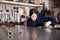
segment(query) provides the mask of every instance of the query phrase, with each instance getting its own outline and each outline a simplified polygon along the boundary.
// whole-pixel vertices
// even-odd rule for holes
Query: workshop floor
[[[25,27],[25,30],[23,26],[16,25],[15,27],[11,28],[7,27],[8,29],[12,31],[12,37],[10,38],[8,38],[8,34],[2,26],[0,26],[0,40],[29,40],[29,33]],[[60,29],[55,30],[57,29],[50,29],[52,30],[46,29],[41,29],[37,28],[38,40],[60,40]],[[23,31],[22,32],[22,33],[19,32]],[[47,32],[47,30],[48,30],[48,31]]]

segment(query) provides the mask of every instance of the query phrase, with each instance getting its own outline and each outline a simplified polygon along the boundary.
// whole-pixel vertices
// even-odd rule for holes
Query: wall
[[[49,11],[49,0],[43,0],[41,1],[42,3],[45,2],[45,9],[46,7]]]
[[[59,13],[60,12],[59,8],[55,8],[53,9],[54,11],[54,15],[58,23],[57,17],[57,13]]]

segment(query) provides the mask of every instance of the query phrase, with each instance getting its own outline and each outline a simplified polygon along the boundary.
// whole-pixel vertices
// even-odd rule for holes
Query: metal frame
[[[42,7],[43,5],[32,4],[28,3],[23,3],[19,2],[7,1],[0,1],[0,4],[6,4],[17,5],[24,6],[35,7]]]

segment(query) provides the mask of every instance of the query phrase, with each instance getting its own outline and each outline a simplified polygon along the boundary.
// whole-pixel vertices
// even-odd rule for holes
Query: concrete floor
[[[12,28],[9,28],[7,25],[7,27],[11,32],[12,30],[12,38],[8,38],[8,32],[6,31],[5,30],[1,25],[0,28],[0,40],[29,40],[29,33],[26,28],[27,27],[17,25]],[[52,30],[46,29],[41,29],[37,28],[38,39],[36,40],[60,40],[60,28],[59,30],[57,29],[58,30],[54,29],[50,29]],[[19,32],[23,31],[22,32],[22,33]]]

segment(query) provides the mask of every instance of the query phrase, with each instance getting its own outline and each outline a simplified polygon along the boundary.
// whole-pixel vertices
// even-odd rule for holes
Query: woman
[[[42,15],[39,13],[38,12],[36,9],[32,8],[30,11],[29,15],[30,17],[27,21],[28,30],[31,30],[29,31],[31,34],[31,40],[37,40],[37,35],[36,28],[41,25],[42,26],[48,27],[50,25],[54,26],[56,24],[56,20],[54,18],[46,17]]]

